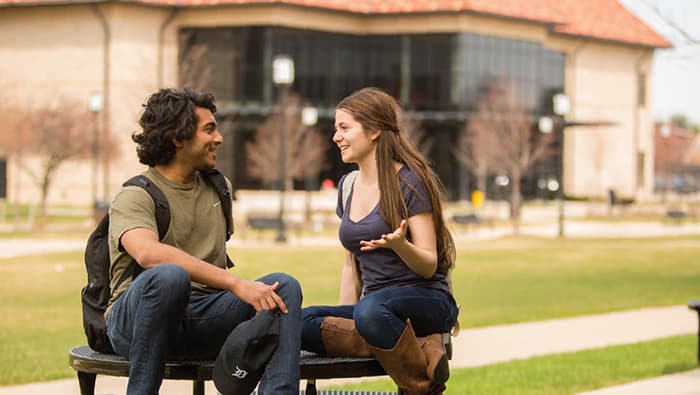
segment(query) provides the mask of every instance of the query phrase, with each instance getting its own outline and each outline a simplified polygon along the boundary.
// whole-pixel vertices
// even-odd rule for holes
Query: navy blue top
[[[339,182],[337,214],[341,219],[339,230],[339,238],[343,246],[356,256],[358,261],[364,286],[364,293],[368,294],[383,288],[409,286],[418,286],[439,289],[450,292],[445,276],[436,272],[431,279],[426,279],[411,270],[391,248],[378,248],[372,251],[360,251],[360,240],[366,241],[380,239],[382,234],[387,234],[395,231],[380,217],[379,202],[367,216],[356,222],[348,217],[354,191],[354,184],[347,200],[348,209],[344,211],[342,205],[342,186],[345,175]],[[398,173],[400,186],[408,211],[408,217],[424,212],[433,210],[427,191],[416,175],[404,165]],[[410,241],[410,232],[406,237]]]

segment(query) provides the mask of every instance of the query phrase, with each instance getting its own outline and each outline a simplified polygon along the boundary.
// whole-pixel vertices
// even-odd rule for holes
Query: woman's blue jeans
[[[426,336],[431,334],[448,332],[456,324],[458,309],[451,295],[441,290],[409,286],[396,288],[388,288],[373,292],[365,296],[355,305],[331,306],[313,306],[302,309],[302,349],[320,354],[326,354],[321,338],[321,324],[325,317],[332,316],[353,319],[358,332],[370,345],[384,349],[393,348],[403,332],[406,320],[410,319],[413,328],[417,336]]]
[[[255,313],[254,308],[229,292],[224,291],[213,294],[199,294],[190,292],[190,276],[184,269],[176,265],[160,265],[142,272],[114,304],[107,320],[108,334],[115,351],[130,361],[131,367],[127,391],[127,395],[150,395],[157,394],[163,378],[166,359],[200,358],[214,359],[230,333],[238,324],[251,318]],[[300,313],[302,296],[299,283],[293,277],[280,273],[273,273],[257,280],[267,284],[279,281],[277,292],[288,308],[288,314],[280,314],[280,336],[278,348],[269,362],[259,387],[259,394],[299,394],[299,357],[301,324]]]

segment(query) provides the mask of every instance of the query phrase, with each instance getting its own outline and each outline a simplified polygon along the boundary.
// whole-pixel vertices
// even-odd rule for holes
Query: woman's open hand
[[[360,241],[360,251],[371,251],[380,248],[390,248],[392,249],[406,242],[407,224],[407,220],[402,220],[398,228],[394,232],[387,234],[383,234],[380,239],[365,241]]]

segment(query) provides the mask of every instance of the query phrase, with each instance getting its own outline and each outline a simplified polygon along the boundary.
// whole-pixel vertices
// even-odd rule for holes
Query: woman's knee
[[[392,348],[400,336],[405,326],[403,322],[386,304],[379,301],[365,298],[359,302],[355,308],[353,316],[356,328],[362,337],[371,345],[381,348],[387,349]]]
[[[374,303],[364,303],[362,301],[356,305],[353,315],[353,319],[358,332],[366,339],[371,339],[380,336],[385,329],[386,318],[388,311],[381,305]]]
[[[309,306],[311,307],[306,307],[301,310],[302,320],[302,321],[306,322],[308,321],[312,321],[320,317],[322,318],[325,314],[322,314],[322,309],[318,306]]]

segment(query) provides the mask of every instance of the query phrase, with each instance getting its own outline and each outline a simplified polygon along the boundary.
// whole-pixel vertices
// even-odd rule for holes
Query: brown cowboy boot
[[[441,334],[433,334],[426,337],[418,338],[419,343],[426,357],[428,364],[426,373],[432,382],[442,384],[447,382],[450,376],[448,357],[443,343]]]
[[[321,324],[321,337],[327,356],[371,357],[372,354],[365,340],[361,337],[357,331],[353,320],[344,318],[327,316]]]
[[[369,348],[387,373],[398,386],[404,395],[434,395],[441,394],[445,389],[444,383],[433,383],[427,374],[428,362],[419,342],[415,335],[409,320],[407,320],[404,331],[395,345],[392,349],[383,349],[369,345]]]

